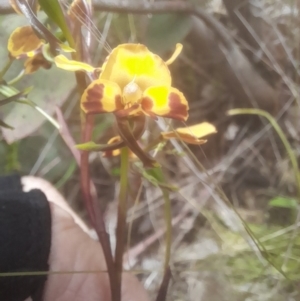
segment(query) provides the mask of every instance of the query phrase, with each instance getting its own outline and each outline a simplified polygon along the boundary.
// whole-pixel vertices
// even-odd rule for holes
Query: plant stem
[[[110,243],[109,236],[106,230],[105,224],[102,212],[99,206],[91,193],[91,186],[92,182],[90,177],[89,168],[89,152],[83,151],[80,156],[80,181],[85,207],[88,213],[91,222],[96,231],[98,237],[103,250],[104,255],[107,267],[111,293],[111,301],[120,301],[120,296],[118,299],[118,290],[117,275],[115,269]],[[81,111],[81,123],[82,143],[85,143],[91,141],[94,123],[94,117],[90,115],[86,115]],[[76,52],[71,54],[73,59],[79,61],[83,61],[82,52],[82,39],[81,32],[77,27],[74,33],[77,38],[78,39],[74,40],[72,34],[66,34],[69,44],[72,48],[76,47]],[[84,73],[79,71],[75,73],[79,94],[82,95],[87,86],[85,75]]]
[[[165,211],[166,231],[166,247],[165,254],[164,271],[165,273],[168,271],[171,257],[171,251],[172,231],[172,219],[171,208],[171,204],[169,196],[169,192],[165,189],[162,189],[164,200]]]
[[[9,85],[13,85],[19,81],[25,74],[25,69],[23,69],[16,77],[12,79],[8,82],[6,83]]]
[[[108,274],[110,285],[111,295],[112,301],[120,301],[120,298],[118,298],[118,285],[117,280],[118,278],[115,269],[108,233],[107,234],[102,212],[100,208],[93,198],[91,191],[91,180],[89,170],[89,152],[85,151],[81,152],[80,163],[81,188],[83,196],[85,206],[89,216],[91,222],[96,232],[102,247],[107,267]],[[86,142],[91,140],[93,127],[94,123],[94,117],[90,115],[86,115],[82,112],[81,120],[82,128],[82,141]]]
[[[7,71],[8,71],[14,60],[15,59],[10,58],[7,62],[2,70],[1,69],[0,76],[0,80],[2,80]]]
[[[125,235],[126,221],[127,209],[128,187],[128,181],[129,159],[129,151],[128,147],[121,148],[121,157],[120,180],[120,187],[118,209],[118,213],[116,235],[116,239],[115,262],[115,269],[117,274],[118,280],[118,300],[121,300],[121,285],[122,281],[123,261],[123,257],[125,242]]]
[[[81,185],[83,196],[83,198],[85,202],[85,206],[87,210],[88,214],[93,225],[95,225],[95,216],[90,188],[90,184],[89,163],[88,161],[89,157],[89,153],[87,152],[81,152],[80,164],[81,178]],[[93,116],[81,116],[82,134],[82,140],[83,142],[91,140],[92,133],[94,120]],[[82,115],[84,114],[82,111]]]
[[[153,184],[159,187],[161,190],[163,195],[164,201],[164,207],[165,211],[164,213],[165,217],[166,229],[166,237],[165,235],[166,243],[165,257],[164,268],[164,272],[166,273],[169,269],[169,265],[171,257],[171,253],[172,231],[172,224],[171,203],[169,193],[170,185],[166,182],[162,169],[159,167],[155,167],[157,168],[148,169],[146,173],[146,177],[145,178]],[[156,185],[152,180],[151,182],[151,177],[155,179],[156,181]]]
[[[164,200],[164,209],[166,228],[165,241],[166,247],[165,251],[164,270],[164,275],[163,280],[160,286],[156,300],[157,301],[165,301],[171,275],[170,263],[171,257],[172,230],[172,222],[171,203],[169,193],[167,189],[158,184],[159,183],[166,184],[165,178],[162,169],[159,167],[148,170],[148,174],[155,178],[158,182],[157,184],[160,188],[162,192]]]

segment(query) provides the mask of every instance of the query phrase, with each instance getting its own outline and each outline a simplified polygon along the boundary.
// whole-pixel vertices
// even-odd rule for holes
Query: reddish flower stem
[[[91,191],[89,167],[89,152],[83,151],[81,154],[80,166],[81,174],[81,187],[85,204],[88,214],[92,224],[96,231],[103,250],[106,262],[110,284],[111,294],[112,301],[120,301],[120,294],[118,293],[120,290],[118,278],[113,259],[112,254],[108,233],[106,231],[103,215],[101,210],[97,203],[96,190],[92,195]],[[87,142],[91,140],[94,122],[94,117],[90,115],[82,117],[82,141],[83,143]]]

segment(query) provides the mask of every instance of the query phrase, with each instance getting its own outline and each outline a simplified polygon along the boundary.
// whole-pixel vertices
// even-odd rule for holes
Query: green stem
[[[2,70],[1,69],[0,76],[0,80],[2,80],[7,71],[8,71],[14,60],[15,59],[10,58],[9,59]]]
[[[171,253],[172,231],[172,224],[171,203],[168,189],[162,186],[165,186],[163,185],[169,186],[166,182],[164,175],[161,168],[157,167],[147,171],[148,174],[153,177],[157,180],[157,186],[159,186],[162,192],[164,200],[164,211],[166,227],[165,243],[166,243],[165,257],[164,266],[164,271],[165,275],[168,271],[171,257]]]
[[[60,128],[60,126],[56,120],[50,115],[38,106],[32,101],[28,99],[24,100],[20,100],[16,102],[26,104],[32,107],[47,119],[55,128],[59,130]]]
[[[128,181],[129,159],[129,151],[128,147],[121,148],[121,157],[120,180],[120,187],[118,209],[118,213],[116,235],[116,240],[115,261],[115,265],[116,271],[118,278],[118,292],[117,294],[120,301],[121,299],[121,285],[122,281],[123,261],[123,257],[125,241],[125,235],[126,221],[127,209],[128,187]]]
[[[297,185],[298,193],[298,202],[300,202],[300,178],[299,169],[298,165],[297,158],[291,146],[286,137],[286,136],[278,124],[274,117],[273,117],[267,112],[259,109],[255,109],[249,108],[251,109],[233,109],[228,111],[229,116],[230,115],[238,115],[243,114],[256,115],[264,117],[268,120],[274,129],[276,131],[284,146],[290,159],[293,169]]]
[[[25,74],[25,70],[22,70],[16,77],[12,79],[8,82],[6,83],[9,85],[13,85],[19,81]]]
[[[169,197],[169,193],[166,189],[162,189],[164,199],[165,211],[166,231],[166,244],[165,257],[164,268],[165,274],[169,268],[170,261],[171,257],[171,250],[172,230],[172,223],[171,206],[171,202]]]
[[[16,102],[28,105],[34,108],[35,109],[47,119],[55,128],[59,129],[60,127],[58,123],[57,123],[55,119],[29,99],[25,98],[17,100],[14,101]],[[12,97],[16,94],[20,93],[16,88],[9,86],[0,85],[0,94],[7,97]],[[29,93],[27,88],[27,92],[25,94]]]

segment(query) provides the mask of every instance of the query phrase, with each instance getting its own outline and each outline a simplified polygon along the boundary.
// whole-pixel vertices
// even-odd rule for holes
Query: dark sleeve
[[[46,275],[26,276],[1,276],[1,273],[26,272],[33,272],[48,271],[48,259],[50,251],[51,239],[51,217],[49,204],[45,195],[39,190],[32,190],[27,193],[23,192],[19,175],[18,176],[0,177],[0,300],[11,301],[22,301],[31,296],[34,301],[38,301],[42,300],[43,287],[47,277]]]

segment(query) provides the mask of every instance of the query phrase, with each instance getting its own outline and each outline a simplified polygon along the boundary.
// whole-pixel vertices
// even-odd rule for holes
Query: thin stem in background
[[[276,119],[267,112],[259,109],[254,109],[250,108],[248,109],[233,109],[228,111],[228,115],[234,115],[245,114],[262,116],[266,118],[270,123],[278,135],[282,142],[285,148],[291,163],[293,169],[296,182],[297,189],[298,195],[298,203],[300,203],[300,176],[298,162],[297,157],[290,144],[285,134],[277,122]],[[289,240],[287,254],[291,253],[292,242],[297,234],[299,228],[295,227]],[[283,269],[288,265],[289,259],[287,255],[281,268],[282,274],[288,279],[284,272],[283,274]],[[299,220],[299,209],[298,212],[296,222],[297,224]]]
[[[128,182],[129,160],[129,151],[128,147],[121,148],[121,157],[120,180],[120,187],[118,207],[118,213],[116,235],[116,239],[115,262],[115,269],[117,274],[118,280],[118,292],[116,292],[118,298],[121,300],[121,286],[122,280],[123,262],[123,258],[125,242],[125,235],[127,210],[128,188]]]
[[[11,66],[14,60],[15,59],[10,58],[9,59],[2,70],[0,72],[0,80],[2,80],[4,76]]]
[[[246,108],[248,109],[233,109],[228,111],[228,115],[242,115],[240,114],[255,115],[265,117],[270,123],[278,135],[282,142],[285,148],[293,168],[294,173],[298,192],[298,201],[300,204],[300,176],[298,163],[296,155],[293,150],[286,136],[283,131],[278,124],[275,118],[272,116],[267,112],[263,110],[251,108]]]
[[[81,187],[86,207],[88,213],[93,226],[95,226],[95,216],[92,197],[90,189],[90,184],[89,161],[89,153],[84,151],[82,151],[80,155]],[[82,112],[81,120],[82,132],[82,139],[81,137],[82,142],[90,141],[91,140],[94,123],[94,119],[93,116],[87,116]]]

